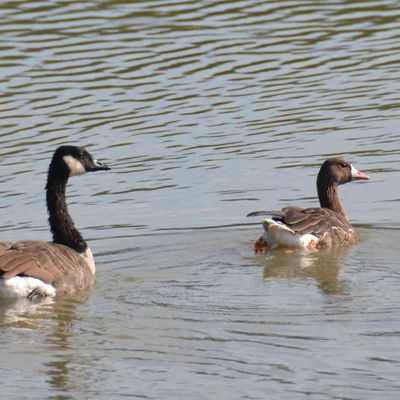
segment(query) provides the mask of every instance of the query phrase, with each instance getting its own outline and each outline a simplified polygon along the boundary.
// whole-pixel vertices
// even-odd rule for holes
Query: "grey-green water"
[[[399,59],[400,11],[397,0],[352,1],[114,1],[10,1],[0,3],[0,231],[2,241],[29,238],[49,240],[44,197],[45,174],[52,151],[62,143],[84,144],[97,158],[113,165],[111,172],[75,178],[69,188],[70,211],[96,256],[97,285],[87,293],[33,306],[24,302],[0,306],[1,395],[9,399],[104,399],[130,397],[153,399],[397,399],[400,386],[399,264],[400,208],[398,183],[400,178],[398,117],[400,105]],[[262,231],[257,221],[245,219],[245,213],[256,209],[279,208],[289,204],[308,206],[316,203],[315,176],[322,159],[338,153],[345,156],[372,178],[370,182],[349,184],[341,189],[342,201],[360,236],[360,244],[340,251],[290,255],[278,251],[262,256],[253,256],[253,242]]]

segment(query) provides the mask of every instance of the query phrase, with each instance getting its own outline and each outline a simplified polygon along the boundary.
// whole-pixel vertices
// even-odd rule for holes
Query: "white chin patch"
[[[63,159],[70,171],[70,176],[80,175],[86,173],[85,167],[83,165],[80,161],[71,156],[64,156]]]

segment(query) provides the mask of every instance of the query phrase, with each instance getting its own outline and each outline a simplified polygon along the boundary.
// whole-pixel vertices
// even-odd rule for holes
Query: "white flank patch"
[[[274,248],[281,246],[290,247],[307,248],[309,244],[313,241],[316,243],[319,241],[318,237],[312,234],[302,234],[296,233],[286,225],[278,221],[271,219],[265,219],[263,222],[263,226],[265,230],[263,237],[264,240],[268,243],[269,247]]]
[[[26,277],[16,276],[9,279],[0,279],[0,298],[7,298],[11,299],[26,298],[34,289],[39,288],[45,295],[50,297],[54,297],[56,293],[56,289],[51,285],[47,284],[40,280],[32,277]]]
[[[68,156],[64,156],[63,159],[70,171],[70,176],[82,175],[82,174],[86,173],[86,169],[85,168],[81,162],[75,158],[69,155]]]
[[[93,274],[94,276],[96,271],[94,259],[93,255],[89,247],[88,247],[82,255],[82,256],[85,260]]]

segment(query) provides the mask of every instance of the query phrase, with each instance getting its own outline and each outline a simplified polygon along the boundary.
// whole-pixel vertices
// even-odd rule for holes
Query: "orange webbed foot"
[[[255,254],[259,254],[264,252],[267,246],[267,244],[263,239],[262,237],[256,241],[254,245]]]
[[[317,247],[317,241],[313,240],[311,240],[307,246],[307,249],[311,250],[315,250]]]

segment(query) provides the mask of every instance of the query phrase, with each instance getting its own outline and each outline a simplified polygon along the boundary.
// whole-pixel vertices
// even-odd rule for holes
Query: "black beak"
[[[98,160],[93,160],[93,164],[89,167],[88,172],[92,172],[102,170],[109,170],[112,168],[107,165],[97,161]]]

